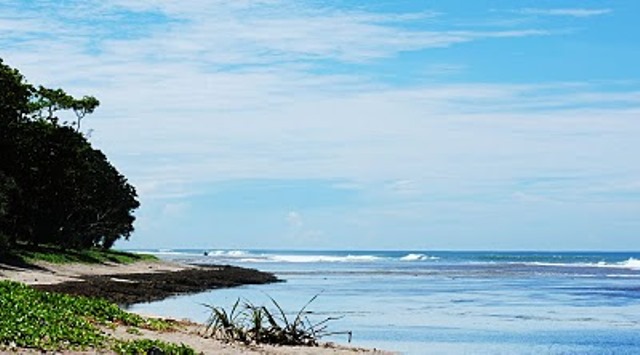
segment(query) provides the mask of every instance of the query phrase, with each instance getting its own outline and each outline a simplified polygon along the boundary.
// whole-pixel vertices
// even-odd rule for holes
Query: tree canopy
[[[100,150],[94,148],[80,130],[82,118],[94,112],[100,103],[95,97],[87,96],[77,99],[60,89],[51,89],[40,86],[35,87],[28,83],[19,71],[7,66],[0,57],[0,249],[14,246],[18,243],[37,244],[52,244],[73,248],[101,247],[109,248],[120,238],[128,239],[133,231],[134,212],[139,206],[135,189],[127,180],[108,160]],[[75,122],[62,121],[59,117],[59,112],[74,112]]]

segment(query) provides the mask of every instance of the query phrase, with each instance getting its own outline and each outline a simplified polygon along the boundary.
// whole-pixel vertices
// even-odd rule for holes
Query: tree
[[[11,237],[5,234],[4,232],[11,223],[12,214],[11,207],[12,203],[15,199],[16,186],[13,180],[0,171],[0,254],[9,249],[11,242]]]
[[[28,106],[28,110],[32,118],[40,120],[47,120],[58,125],[58,118],[55,114],[59,111],[72,110],[76,117],[76,122],[70,123],[70,125],[75,126],[76,133],[80,131],[81,123],[82,119],[87,115],[93,113],[100,103],[94,96],[85,96],[78,100],[61,89],[51,89],[39,86],[37,90],[32,90],[33,94]],[[63,126],[69,124],[68,122],[63,122]]]
[[[7,174],[6,170],[10,167],[10,162],[16,161],[16,157],[13,156],[14,150],[13,142],[17,128],[21,124],[28,110],[28,104],[33,88],[24,82],[24,78],[17,70],[5,65],[0,57],[0,245],[5,251],[8,245],[17,238],[9,232],[15,224],[15,215],[12,211],[16,200],[14,196],[18,188],[13,178]]]
[[[99,246],[109,248],[120,238],[129,238],[133,230],[134,212],[139,206],[135,189],[117,170],[100,150],[94,149],[80,130],[82,119],[98,107],[100,101],[89,95],[78,100],[60,89],[36,88],[27,83],[18,71],[7,66],[0,60],[0,138],[0,235],[11,244],[19,242],[35,244],[54,244],[75,248]],[[58,115],[60,111],[74,111],[76,122],[60,122]]]
[[[4,64],[0,57],[0,129],[5,129],[8,124],[19,121],[24,118],[29,109],[29,100],[33,93],[33,87],[25,82],[23,76],[16,70]]]

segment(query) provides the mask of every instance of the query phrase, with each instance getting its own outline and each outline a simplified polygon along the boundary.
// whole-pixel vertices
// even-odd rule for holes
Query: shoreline
[[[251,284],[263,284],[282,281],[273,274],[257,270],[226,265],[212,266],[199,266],[158,260],[156,261],[141,261],[130,264],[116,264],[112,263],[96,264],[54,264],[46,262],[17,266],[0,263],[0,280],[11,280],[27,284],[40,290],[92,297],[101,297],[125,307],[137,303],[157,301],[174,296],[200,292],[213,289],[233,287]],[[150,338],[178,344],[184,344],[203,354],[373,354],[393,354],[385,351],[352,347],[330,343],[322,343],[316,347],[281,346],[267,345],[247,345],[240,343],[228,343],[207,337],[204,333],[205,325],[183,320],[170,320],[176,327],[170,331],[152,331],[143,329],[138,333],[130,333],[126,327],[122,326],[102,331],[118,339]],[[30,352],[30,349],[12,349],[21,352]],[[150,318],[165,318],[152,315],[144,315]]]
[[[0,279],[6,279],[24,283],[40,290],[92,297],[99,297],[123,306],[156,301],[177,295],[196,293],[214,289],[234,287],[244,285],[283,282],[272,274],[253,269],[225,265],[205,266],[178,263],[160,260],[140,261],[128,264],[107,263],[97,264],[67,263],[63,265],[40,261],[30,265],[13,265],[0,263]]]
[[[145,272],[84,275],[78,280],[67,281],[59,283],[34,285],[35,288],[45,291],[92,297],[101,297],[124,307],[139,303],[144,303],[162,300],[173,296],[191,294],[215,289],[268,283],[281,282],[275,275],[257,270],[225,265],[215,266],[199,266],[164,272]]]

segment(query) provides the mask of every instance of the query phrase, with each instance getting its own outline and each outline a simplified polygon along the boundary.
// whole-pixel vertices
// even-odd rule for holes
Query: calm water
[[[256,304],[269,304],[267,294],[293,313],[315,294],[322,293],[311,306],[319,321],[327,316],[344,316],[330,325],[332,330],[350,330],[354,332],[353,344],[398,351],[409,354],[640,354],[640,253],[463,252],[361,251],[232,251],[228,250],[208,251],[208,256],[203,255],[204,250],[145,250],[166,259],[202,264],[231,264],[273,272],[287,283],[282,283],[213,291],[134,306],[133,311],[205,322],[208,316],[205,304],[230,307],[239,296]],[[328,340],[345,343],[347,337],[337,336]]]

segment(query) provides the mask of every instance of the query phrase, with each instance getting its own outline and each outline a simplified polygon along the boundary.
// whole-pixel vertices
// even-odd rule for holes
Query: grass
[[[10,281],[0,281],[0,348],[29,348],[44,351],[52,351],[86,349],[109,349],[122,354],[144,354],[155,348],[170,354],[194,354],[193,350],[183,345],[178,345],[143,339],[125,342],[110,337],[100,330],[100,326],[113,327],[120,325],[156,330],[166,330],[172,327],[171,323],[161,320],[149,319],[123,311],[117,305],[104,300],[38,291],[26,285]]]
[[[285,311],[273,298],[269,297],[276,310],[271,310],[264,306],[257,306],[247,301],[243,303],[238,299],[228,312],[224,308],[208,305],[204,305],[211,309],[211,315],[207,323],[207,331],[211,336],[220,340],[231,342],[240,342],[248,344],[261,344],[307,346],[317,346],[319,339],[325,336],[339,334],[347,334],[349,343],[353,333],[349,331],[341,332],[328,332],[327,323],[340,318],[329,317],[315,323],[311,322],[308,316],[314,312],[307,310],[309,306],[319,295],[315,295],[292,317],[288,317]]]
[[[21,245],[4,258],[27,263],[32,263],[38,261],[44,261],[58,264],[71,263],[78,263],[97,264],[111,262],[121,264],[128,264],[145,260],[158,260],[154,255],[131,253],[113,250],[107,250],[96,248],[81,250],[77,250],[65,249],[53,246],[33,246]]]

